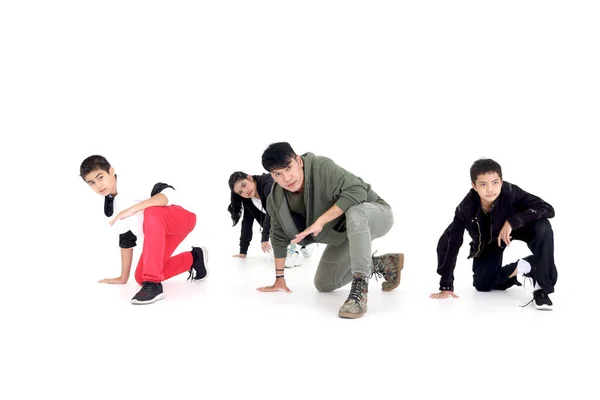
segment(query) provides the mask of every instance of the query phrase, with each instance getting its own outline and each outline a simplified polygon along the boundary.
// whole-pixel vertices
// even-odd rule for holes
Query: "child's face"
[[[247,178],[237,181],[234,186],[234,192],[244,198],[252,198],[256,193],[256,183],[250,175]]]
[[[111,166],[109,172],[99,169],[95,170],[91,172],[85,176],[85,180],[92,189],[95,192],[103,196],[107,196],[110,194],[116,194],[116,178],[114,172],[114,170]]]
[[[499,176],[495,171],[494,173],[490,173],[479,175],[477,177],[475,184],[472,184],[473,187],[477,192],[482,200],[483,201],[489,204],[496,200],[499,195],[501,191],[502,185],[502,180]]]

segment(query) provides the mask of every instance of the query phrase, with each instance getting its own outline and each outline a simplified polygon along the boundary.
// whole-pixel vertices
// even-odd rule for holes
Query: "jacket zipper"
[[[480,226],[478,222],[477,218],[476,216],[475,221],[476,223],[478,228],[479,238],[479,242],[478,249],[477,253],[473,256],[473,258],[477,257],[481,250],[481,233]]]
[[[492,219],[491,208],[490,211],[490,238],[488,244],[491,244],[493,239],[492,236],[493,221]]]

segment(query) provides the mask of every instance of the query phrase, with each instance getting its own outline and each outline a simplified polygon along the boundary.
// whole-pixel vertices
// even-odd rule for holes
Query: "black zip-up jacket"
[[[270,174],[266,173],[261,175],[253,175],[253,179],[255,180],[258,192],[264,212],[260,210],[256,207],[251,199],[242,198],[243,210],[243,216],[240,241],[240,254],[247,254],[248,248],[253,236],[253,231],[252,227],[255,220],[261,225],[261,242],[268,242],[270,233],[270,217],[267,211],[267,199],[271,191],[274,181]]]
[[[497,240],[500,231],[507,220],[513,229],[516,230],[533,221],[544,218],[548,219],[554,217],[555,213],[553,207],[540,198],[525,191],[516,185],[503,181],[501,193],[491,206],[490,215],[490,233],[483,235],[481,231],[483,214],[480,197],[472,188],[456,209],[453,221],[444,232],[439,240],[437,247],[438,261],[437,273],[441,276],[440,283],[440,290],[454,290],[453,284],[454,278],[453,274],[459,250],[463,242],[465,228],[472,239],[468,259],[478,257],[482,252],[487,244]],[[486,244],[482,236],[490,239]]]

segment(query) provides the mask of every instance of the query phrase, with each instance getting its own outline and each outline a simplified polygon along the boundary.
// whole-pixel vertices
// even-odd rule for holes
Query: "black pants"
[[[531,274],[540,287],[548,294],[553,293],[557,278],[557,271],[554,261],[554,251],[553,232],[550,222],[546,219],[540,219],[511,232],[512,240],[520,240],[526,242],[533,255],[524,258],[532,265]],[[479,291],[506,290],[519,282],[515,278],[508,278],[516,270],[517,262],[502,266],[502,259],[504,247],[498,247],[496,237],[484,250],[480,256],[473,259],[473,286]]]

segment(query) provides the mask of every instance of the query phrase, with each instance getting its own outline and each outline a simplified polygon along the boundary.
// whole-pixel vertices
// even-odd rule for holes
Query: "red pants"
[[[147,282],[161,282],[189,270],[193,262],[192,252],[183,252],[171,258],[172,253],[194,228],[196,223],[196,215],[177,205],[171,206],[160,206],[150,207],[144,210],[144,219],[143,226],[144,238],[143,249],[135,273],[135,278],[138,283]]]

